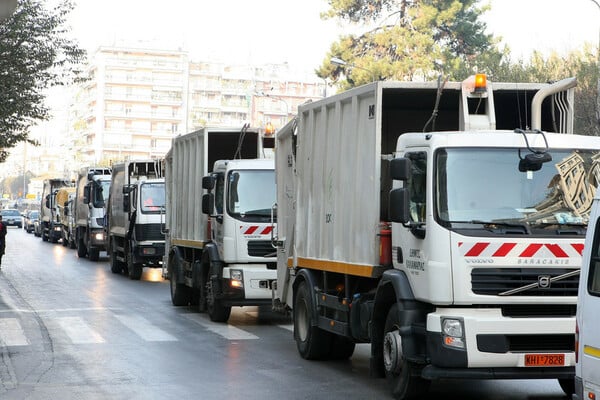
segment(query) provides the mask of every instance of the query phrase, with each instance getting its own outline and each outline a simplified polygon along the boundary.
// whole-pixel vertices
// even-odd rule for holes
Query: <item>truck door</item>
[[[598,388],[600,388],[600,321],[598,314],[600,307],[600,220],[598,212],[594,212],[589,225],[589,230],[595,224],[593,237],[591,243],[589,257],[584,257],[584,264],[582,268],[581,279],[579,290],[578,314],[577,318],[580,335],[579,340],[579,362],[577,375],[582,378],[584,391],[583,399],[587,399],[590,391],[600,394]],[[586,243],[586,249],[589,244],[589,239]],[[595,207],[599,205],[596,199]]]
[[[214,192],[216,217],[211,218],[212,238],[217,244],[221,257],[223,256],[222,251],[222,246],[225,232],[224,225],[225,202],[224,198],[225,194],[225,177],[223,173],[216,174],[216,179]]]

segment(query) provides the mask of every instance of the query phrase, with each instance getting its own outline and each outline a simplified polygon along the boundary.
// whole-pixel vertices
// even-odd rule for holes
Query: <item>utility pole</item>
[[[596,129],[596,133],[600,135],[600,27],[598,28],[599,36],[597,46],[597,58],[596,63],[597,61],[598,75],[598,81],[597,85],[598,87],[598,91],[596,105],[596,120],[597,124]],[[600,3],[596,0],[589,0],[597,6],[600,12]]]

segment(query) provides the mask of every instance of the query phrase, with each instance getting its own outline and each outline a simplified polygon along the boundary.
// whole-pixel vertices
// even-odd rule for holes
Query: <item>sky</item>
[[[324,21],[318,15],[328,7],[327,0],[104,0],[74,0],[76,7],[70,18],[73,35],[87,51],[93,52],[100,45],[143,43],[158,43],[187,50],[194,59],[247,63],[276,63],[285,62],[309,72],[318,67],[323,60],[332,42],[352,29],[333,20]],[[599,39],[600,27],[600,6],[596,6],[592,0],[489,0],[492,10],[483,15],[490,32],[503,37],[515,56],[527,58],[532,49],[546,51],[555,50],[564,53],[586,41],[596,45]]]

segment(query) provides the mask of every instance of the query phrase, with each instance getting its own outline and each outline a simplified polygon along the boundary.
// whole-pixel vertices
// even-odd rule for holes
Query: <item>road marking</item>
[[[4,318],[0,320],[0,345],[9,346],[24,346],[29,345],[29,341],[28,341],[20,324],[17,318]]]
[[[222,323],[216,323],[207,319],[207,317],[201,314],[187,313],[188,314],[181,314],[186,318],[202,326],[208,330],[221,336],[229,340],[252,340],[259,339],[259,337],[255,335],[231,325]]]
[[[288,324],[282,325],[284,324],[276,325],[279,327],[286,330],[293,332],[294,328],[293,322],[292,324]]]
[[[124,325],[133,331],[144,340],[149,341],[178,341],[175,337],[164,331],[156,327],[144,318],[136,315],[121,315],[115,314],[115,317]]]
[[[74,344],[85,344],[104,343],[105,341],[102,336],[92,329],[79,317],[63,317],[57,318],[57,322]]]

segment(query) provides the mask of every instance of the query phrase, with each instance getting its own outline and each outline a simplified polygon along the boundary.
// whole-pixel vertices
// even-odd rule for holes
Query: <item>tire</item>
[[[324,359],[329,356],[331,346],[333,341],[334,335],[317,327],[311,325],[313,305],[313,297],[309,288],[306,282],[301,282],[298,287],[295,296],[293,312],[294,332],[294,336],[299,354],[305,359],[311,360]]]
[[[88,253],[88,257],[90,261],[98,261],[99,259],[99,253],[100,253],[99,249],[93,247],[89,249]]]
[[[172,304],[175,306],[186,306],[190,303],[191,299],[191,289],[183,284],[177,282],[175,275],[174,277],[175,262],[173,254],[169,259],[169,274],[170,288]]]
[[[68,245],[68,239],[63,235],[62,237],[62,241],[61,242],[64,247],[67,247]]]
[[[87,249],[83,240],[83,238],[77,236],[76,238],[77,242],[77,256],[80,258],[85,258],[87,254]]]
[[[69,243],[69,248],[72,249],[76,249],[76,243],[72,236],[70,236]]]
[[[231,312],[231,306],[224,306],[221,299],[216,298],[216,294],[214,288],[213,280],[209,279],[206,287],[207,299],[207,310],[211,321],[216,322],[225,322],[229,319]]]
[[[114,237],[110,241],[110,249],[109,256],[110,258],[111,272],[115,274],[118,274],[124,271],[124,263],[117,259],[117,248]]]
[[[570,378],[572,379],[558,379],[558,382],[561,388],[568,397],[571,397],[575,392],[575,383],[574,378]]]
[[[420,373],[422,368],[416,364],[405,359],[402,353],[402,339],[399,333],[400,325],[398,314],[398,304],[394,304],[389,311],[386,320],[384,332],[383,357],[384,361],[385,375],[392,393],[395,398],[408,400],[422,398],[429,388],[430,382],[431,381],[421,378]]]
[[[354,352],[356,344],[351,340],[343,336],[338,335],[334,335],[333,342],[331,348],[330,358],[336,360],[345,360],[351,358]]]

